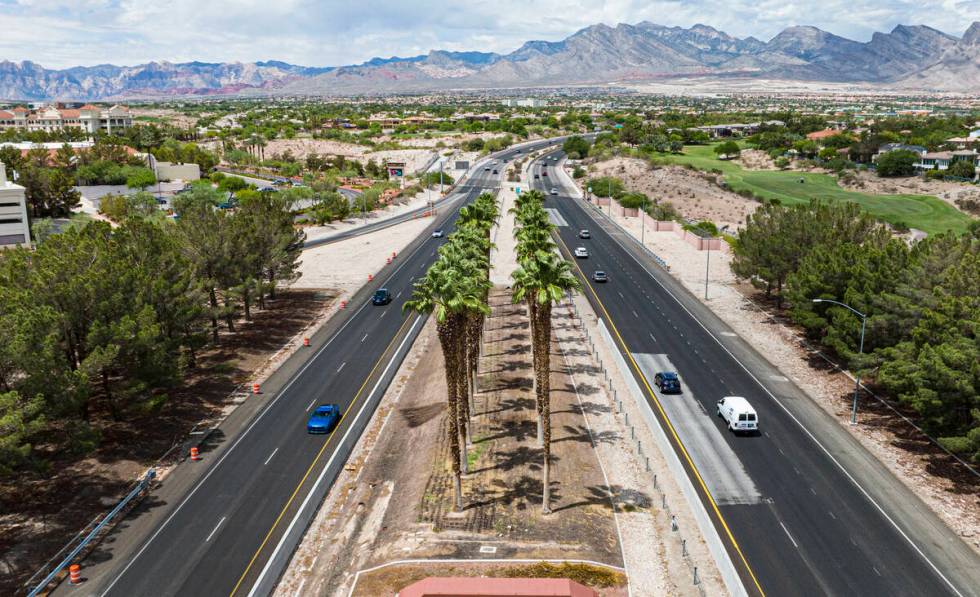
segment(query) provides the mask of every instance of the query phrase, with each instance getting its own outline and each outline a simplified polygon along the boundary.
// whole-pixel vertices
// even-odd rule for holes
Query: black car
[[[392,297],[390,292],[386,288],[382,288],[377,290],[374,294],[372,298],[372,303],[375,305],[387,305],[392,301]]]
[[[674,393],[681,393],[682,391],[680,381],[678,375],[674,372],[658,372],[655,376],[654,383],[660,390],[663,394]]]
[[[498,170],[496,169],[495,168],[492,172],[492,174],[498,174]]]
[[[608,276],[606,272],[601,270],[595,270],[592,277],[594,282],[599,283],[603,283],[608,282]]]

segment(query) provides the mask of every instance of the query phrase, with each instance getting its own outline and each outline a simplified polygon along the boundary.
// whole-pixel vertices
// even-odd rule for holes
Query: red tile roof
[[[597,597],[597,592],[578,583],[567,579],[497,578],[448,577],[444,578],[430,577],[406,587],[399,592],[399,597]]]
[[[806,135],[807,139],[812,140],[817,140],[826,138],[834,136],[840,134],[840,131],[832,129],[824,129],[824,130],[813,132]]]
[[[10,112],[4,111],[0,111],[0,118],[7,119],[12,119],[14,115]]]
[[[24,113],[28,113],[29,111],[28,109],[21,107],[15,107],[12,111],[15,113],[19,113],[23,114]]]

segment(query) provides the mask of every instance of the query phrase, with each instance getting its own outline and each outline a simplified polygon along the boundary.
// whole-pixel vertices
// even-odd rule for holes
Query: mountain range
[[[128,67],[109,65],[50,70],[32,62],[0,62],[0,97],[12,99],[111,99],[191,95],[262,94],[337,95],[417,92],[442,90],[641,83],[680,78],[750,78],[860,84],[898,88],[946,91],[975,91],[980,89],[980,22],[974,22],[960,38],[926,26],[896,26],[890,33],[875,33],[868,42],[858,42],[807,26],[788,27],[766,43],[753,37],[738,38],[703,24],[684,29],[643,22],[613,26],[598,24],[583,29],[560,41],[529,41],[510,54],[432,50],[429,54],[407,57],[375,58],[358,65],[334,67],[304,67],[276,61],[250,63],[156,62]]]

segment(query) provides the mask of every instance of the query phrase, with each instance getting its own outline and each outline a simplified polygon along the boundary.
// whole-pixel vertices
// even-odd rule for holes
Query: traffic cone
[[[303,345],[306,347],[309,347],[310,345],[310,340],[308,337],[304,337],[303,341]]]
[[[259,394],[260,392],[260,384],[256,383],[252,383],[252,393],[255,394]]]
[[[80,565],[76,564],[73,564],[69,566],[70,584],[75,585],[81,584],[82,580],[80,569]]]
[[[195,446],[196,447],[191,447],[190,452],[190,459],[193,461],[199,461],[202,459],[199,453],[199,448]]]

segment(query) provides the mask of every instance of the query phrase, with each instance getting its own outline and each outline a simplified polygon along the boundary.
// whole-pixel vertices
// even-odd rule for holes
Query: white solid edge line
[[[964,596],[952,583],[888,514],[868,492],[833,455],[803,424],[719,339],[675,295],[618,239],[614,235],[609,235],[652,279],[719,345],[773,400],[811,439],[844,474],[866,498],[885,518],[958,597]]]
[[[338,453],[336,448],[308,493],[275,548],[249,592],[247,597],[253,597],[258,588],[284,545],[294,527],[309,503],[312,496],[325,477]],[[372,390],[365,398],[360,409],[337,446],[341,446],[347,441],[348,437],[355,427],[356,423],[370,403],[372,397],[397,359],[398,355],[412,337],[412,333],[422,319],[422,315],[418,315],[402,342],[392,355],[389,361]]]
[[[365,302],[306,363],[287,383],[249,425],[246,429],[222,455],[215,464],[184,498],[171,514],[164,521],[105,589],[100,596],[105,597],[114,586],[176,515],[193,496],[242,440],[282,397],[292,385],[333,341],[337,339],[345,328],[354,321],[362,310],[367,307],[369,302]],[[391,274],[385,281],[385,285],[406,265],[426,243],[421,243]]]

